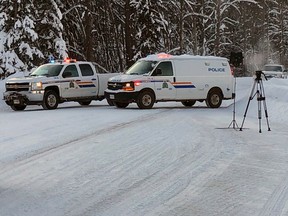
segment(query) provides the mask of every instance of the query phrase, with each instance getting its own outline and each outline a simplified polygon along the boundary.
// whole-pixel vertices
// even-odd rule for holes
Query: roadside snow
[[[21,112],[15,112],[1,100],[0,105],[0,215],[42,216],[85,215],[114,216],[161,215],[165,216],[174,215],[219,215],[223,216],[239,215],[243,216],[288,215],[288,144],[287,119],[288,79],[272,79],[268,81],[263,81],[271,131],[267,131],[266,118],[262,116],[262,133],[258,133],[259,122],[256,97],[251,101],[242,132],[232,129],[226,129],[232,120],[233,108],[232,100],[224,102],[220,109],[209,109],[202,103],[198,103],[192,108],[185,108],[179,103],[157,103],[152,110],[140,110],[134,103],[125,109],[118,109],[107,105],[106,101],[96,102],[87,107],[82,107],[76,103],[65,103],[55,110],[44,110],[39,106],[31,106]],[[236,105],[236,121],[240,127],[254,80],[250,78],[237,78]],[[4,92],[4,81],[0,81],[0,91]]]

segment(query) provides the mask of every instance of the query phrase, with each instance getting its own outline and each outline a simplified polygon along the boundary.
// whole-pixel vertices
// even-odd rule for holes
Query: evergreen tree
[[[1,57],[0,62],[3,73],[14,73],[18,71],[28,70],[34,66],[33,62],[38,60],[44,56],[37,46],[36,42],[39,38],[37,33],[35,30],[35,13],[36,9],[32,1],[28,1],[22,2],[20,1],[2,0],[1,5],[1,34],[4,35],[1,39],[2,40]]]

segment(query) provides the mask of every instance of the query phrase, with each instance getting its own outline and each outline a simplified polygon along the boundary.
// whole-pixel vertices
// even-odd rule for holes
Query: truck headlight
[[[31,83],[31,90],[42,90],[42,82],[33,82],[35,83]]]

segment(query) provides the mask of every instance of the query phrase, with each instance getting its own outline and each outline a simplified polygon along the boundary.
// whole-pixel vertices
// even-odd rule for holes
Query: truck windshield
[[[153,69],[157,63],[157,61],[146,61],[142,60],[144,61],[139,61],[132,65],[126,72],[127,75],[141,75],[150,73]]]
[[[282,67],[280,66],[265,66],[264,69],[264,71],[271,71],[282,72]]]
[[[63,67],[63,65],[52,65],[46,64],[48,65],[43,65],[39,67],[34,71],[33,72],[32,74],[31,72],[31,76],[46,76],[48,77],[57,76],[59,75],[61,70]]]

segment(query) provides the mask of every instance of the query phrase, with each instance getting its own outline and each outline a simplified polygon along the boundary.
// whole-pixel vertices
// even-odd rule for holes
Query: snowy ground
[[[262,133],[258,133],[257,100],[253,99],[250,104],[243,131],[226,129],[232,120],[233,106],[231,101],[226,101],[220,109],[208,109],[203,103],[198,103],[192,108],[185,108],[179,103],[158,103],[152,110],[139,110],[134,104],[123,110],[108,106],[106,102],[94,102],[91,106],[82,107],[76,103],[64,103],[56,110],[47,111],[37,106],[32,106],[21,112],[14,112],[1,99],[0,109],[0,216],[7,216],[87,216],[140,216],[144,215],[179,216],[215,216],[269,216],[288,215],[288,114],[288,80],[274,79],[264,82],[271,131],[267,131],[266,118],[262,119]],[[254,80],[250,78],[237,78],[236,107],[236,121],[240,127]],[[4,82],[0,80],[0,91],[4,92]]]

